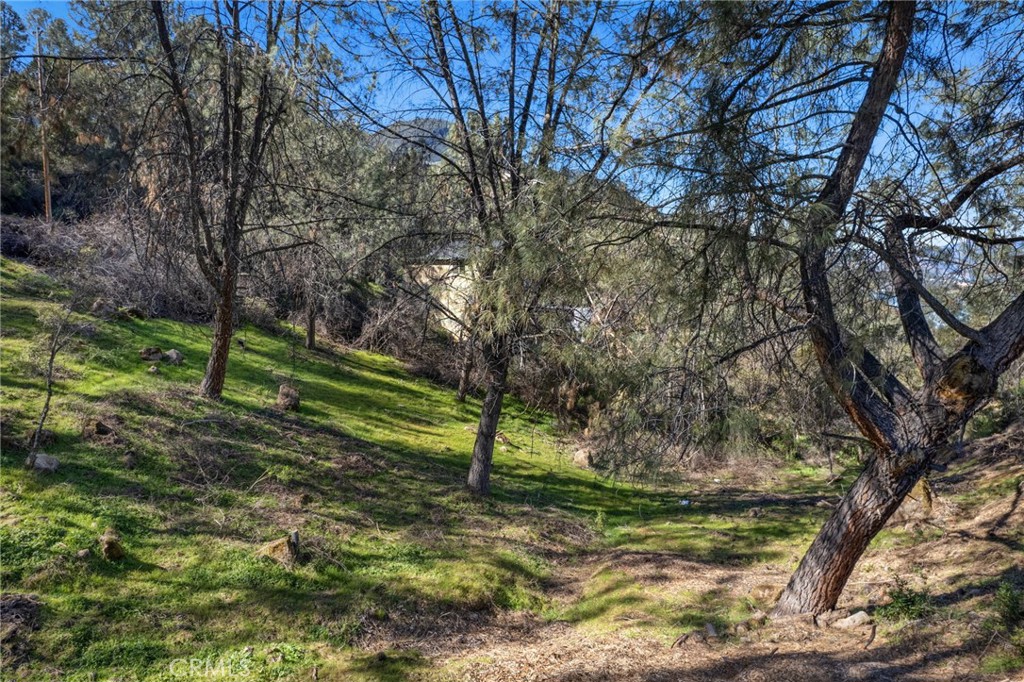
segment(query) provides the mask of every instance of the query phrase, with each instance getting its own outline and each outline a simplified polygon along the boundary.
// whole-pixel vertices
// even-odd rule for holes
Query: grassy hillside
[[[462,641],[470,633],[496,628],[510,613],[599,637],[615,632],[669,644],[682,631],[712,623],[721,629],[744,620],[761,604],[747,583],[784,580],[828,510],[816,502],[837,497],[820,472],[805,468],[775,478],[776,495],[744,492],[725,482],[691,482],[658,489],[624,486],[574,466],[561,450],[550,417],[510,400],[501,426],[510,441],[496,452],[493,499],[477,500],[462,489],[480,403],[458,404],[449,390],[411,376],[393,359],[361,352],[305,351],[288,328],[275,335],[245,327],[233,351],[224,402],[201,401],[195,394],[210,341],[207,328],[162,320],[107,321],[76,314],[79,334],[57,360],[57,387],[48,424],[57,440],[45,449],[62,463],[53,475],[25,470],[25,440],[43,403],[47,321],[71,294],[22,263],[2,261],[2,456],[0,474],[0,579],[4,593],[35,594],[42,604],[37,631],[21,630],[2,673],[22,679],[195,679],[267,679],[391,679],[420,674],[461,675],[482,661],[431,658],[429,637]],[[683,556],[699,580],[682,585],[637,575],[631,556],[649,566]],[[304,559],[292,569],[256,555],[260,546],[293,530],[300,534]],[[163,362],[155,375],[137,353],[146,345],[182,351],[187,361],[179,367]],[[97,538],[108,528],[117,530],[128,556],[120,562],[99,556]],[[282,380],[296,384],[303,404],[296,414],[272,407]],[[907,548],[921,538],[896,531],[880,538],[888,547]],[[717,570],[734,578],[702,580]],[[113,432],[97,434],[97,421]]]

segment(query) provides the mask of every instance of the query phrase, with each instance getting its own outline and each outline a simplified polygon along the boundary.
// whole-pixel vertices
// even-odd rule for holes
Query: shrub
[[[890,621],[902,621],[918,619],[928,614],[932,610],[930,596],[926,590],[916,590],[910,587],[905,579],[896,576],[894,586],[887,593],[890,599],[889,603],[879,607],[876,612],[879,618]]]

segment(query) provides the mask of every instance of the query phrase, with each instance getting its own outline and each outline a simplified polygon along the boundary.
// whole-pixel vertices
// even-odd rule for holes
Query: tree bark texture
[[[214,334],[210,354],[205,373],[199,388],[200,395],[212,399],[220,399],[225,381],[234,329],[234,315],[235,293],[237,285],[237,270],[231,266],[223,268],[221,286],[213,324]]]
[[[507,380],[510,361],[510,344],[507,338],[501,337],[492,342],[485,344],[482,349],[487,366],[487,389],[482,408],[467,483],[468,487],[475,493],[482,496],[490,495],[490,476],[495,441],[504,398],[507,391]]]
[[[466,341],[456,396],[458,402],[464,402],[471,389],[471,380],[474,363],[475,351],[475,335],[471,335],[469,339]]]
[[[305,348],[309,350],[315,350],[316,346],[316,332],[317,310],[316,302],[312,295],[307,292],[306,303],[306,323]]]

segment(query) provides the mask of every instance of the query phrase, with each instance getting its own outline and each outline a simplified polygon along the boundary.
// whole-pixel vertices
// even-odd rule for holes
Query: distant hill
[[[418,152],[423,154],[425,163],[432,164],[440,161],[442,152],[449,147],[448,138],[451,128],[451,122],[436,118],[422,117],[393,123],[376,133],[375,137],[388,147],[397,152]]]

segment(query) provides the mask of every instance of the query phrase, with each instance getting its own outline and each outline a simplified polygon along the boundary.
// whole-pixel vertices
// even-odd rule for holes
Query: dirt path
[[[840,682],[871,681],[947,682],[957,680],[1000,682],[1020,679],[1011,674],[979,674],[980,661],[993,647],[992,634],[984,624],[993,592],[1000,580],[1024,581],[1024,427],[993,441],[987,450],[974,453],[979,464],[968,472],[935,478],[936,505],[929,520],[914,518],[913,510],[897,519],[902,532],[919,540],[870,549],[862,559],[839,603],[840,609],[851,612],[879,605],[896,575],[909,581],[911,586],[927,590],[934,606],[945,607],[922,619],[899,625],[883,623],[846,630],[817,625],[810,617],[798,617],[706,638],[700,625],[679,626],[679,634],[698,632],[675,645],[640,628],[650,616],[641,610],[622,612],[601,629],[580,622],[548,621],[525,613],[446,613],[368,632],[364,644],[372,651],[414,650],[430,661],[422,679],[482,682],[618,682],[635,681]],[[767,585],[784,586],[792,567],[785,562],[750,565],[691,561],[679,553],[605,550],[559,561],[545,591],[560,613],[603,590],[599,577],[612,575],[630,588],[665,595],[688,595],[741,600]],[[947,500],[994,478],[1019,484],[993,502],[965,511]],[[808,502],[773,493],[756,501],[769,514],[771,506]]]
[[[951,623],[940,620],[911,623],[894,632],[878,633],[868,647],[872,626],[845,630],[817,626],[808,618],[794,618],[728,638],[693,637],[673,647],[662,640],[624,630],[605,634],[564,622],[547,623],[522,617],[495,624],[439,650],[434,664],[445,671],[440,678],[478,682],[677,681],[819,681],[824,682],[906,680],[912,682],[945,682],[953,680],[1010,680],[1012,676],[977,674],[985,636],[980,621]],[[760,573],[733,567],[713,568],[661,553],[607,552],[561,568],[551,597],[566,602],[579,598],[592,574],[609,568],[627,573],[640,585],[655,584],[662,590],[699,591],[716,584],[742,595],[763,582],[783,584],[788,576],[784,572]],[[964,536],[963,524],[941,538],[901,552],[871,552],[863,563],[869,568],[857,572],[839,607],[855,611],[868,606],[862,584],[875,590],[888,579],[886,572],[930,565],[938,557],[945,557],[946,572],[931,575],[936,586],[948,581],[957,570],[984,568],[990,578],[1022,568],[1020,553],[996,540]],[[963,589],[935,596],[940,602],[963,598],[965,611],[982,594]],[[993,516],[1012,510],[1010,523],[1024,528],[1024,515],[1008,501],[989,510]]]

